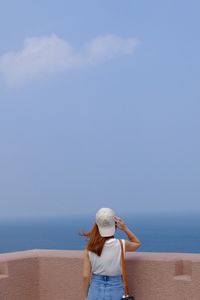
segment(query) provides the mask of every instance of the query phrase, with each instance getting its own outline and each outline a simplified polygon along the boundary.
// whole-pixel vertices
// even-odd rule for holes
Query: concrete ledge
[[[64,300],[68,299],[73,300],[82,299],[82,251],[72,251],[35,249],[33,250],[0,254],[0,300]],[[137,300],[200,300],[200,254],[178,253],[164,253],[136,252],[126,254],[126,267],[130,292],[134,294]]]

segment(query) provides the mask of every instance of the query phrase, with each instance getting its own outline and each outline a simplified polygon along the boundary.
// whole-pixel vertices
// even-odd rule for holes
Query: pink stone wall
[[[73,300],[82,299],[82,251],[42,250],[31,250],[12,253],[0,254],[0,300]],[[200,254],[162,253],[146,253],[136,252],[126,255],[126,265],[130,292],[134,294],[137,300],[200,300]]]
[[[40,300],[65,300],[82,299],[81,295],[82,281],[82,267],[81,252],[77,251],[55,251],[49,250],[48,252],[40,253],[39,265],[40,271]]]
[[[156,253],[136,253],[127,257],[126,264],[128,275],[128,279],[130,287],[130,291],[136,296],[136,299],[145,300],[145,299],[152,300],[200,300],[200,254],[188,254]]]
[[[34,252],[30,251],[26,251],[22,252],[9,254],[1,254],[0,257],[0,300],[39,300],[39,288],[38,265],[38,259]]]

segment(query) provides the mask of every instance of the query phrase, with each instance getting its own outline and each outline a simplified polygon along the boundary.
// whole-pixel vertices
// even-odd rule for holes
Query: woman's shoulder
[[[107,240],[105,244],[108,245],[119,245],[120,247],[120,239],[116,238],[112,238],[108,240]],[[125,240],[123,239],[121,239],[124,246],[125,243]]]
[[[105,243],[107,244],[112,243],[117,241],[117,239],[115,238],[111,238],[107,240],[106,241]]]
[[[124,252],[125,250],[125,246],[126,240],[124,239],[116,239],[116,240],[120,247],[121,247],[120,242],[121,241],[123,246]]]

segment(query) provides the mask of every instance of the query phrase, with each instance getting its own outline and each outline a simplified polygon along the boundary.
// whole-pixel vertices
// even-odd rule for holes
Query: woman
[[[113,210],[109,208],[101,208],[96,214],[96,222],[91,231],[81,234],[84,236],[88,237],[89,239],[86,249],[84,250],[83,261],[83,288],[84,300],[121,300],[124,291],[123,288],[123,284],[121,268],[121,249],[119,240],[114,237],[116,227],[125,232],[129,240],[122,240],[124,249],[124,251],[136,251],[142,244],[129,228],[128,228],[123,220],[116,216]]]

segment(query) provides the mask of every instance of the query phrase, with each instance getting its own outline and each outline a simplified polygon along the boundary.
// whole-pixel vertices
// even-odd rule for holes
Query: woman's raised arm
[[[125,251],[135,251],[141,246],[141,242],[140,241],[134,234],[126,225],[124,221],[120,218],[116,216],[115,219],[117,227],[118,228],[126,233],[127,236],[129,240],[125,240]]]

